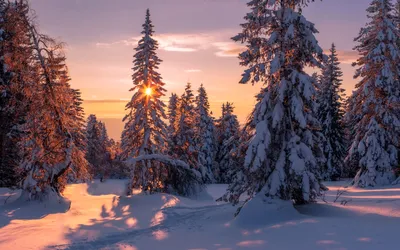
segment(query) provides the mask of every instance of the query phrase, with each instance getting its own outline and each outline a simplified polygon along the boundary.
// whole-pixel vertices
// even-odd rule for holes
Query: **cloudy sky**
[[[165,81],[169,92],[182,93],[186,82],[190,81],[196,90],[202,82],[208,91],[213,112],[216,117],[220,114],[220,107],[223,102],[229,101],[234,103],[239,118],[242,123],[254,105],[254,96],[262,86],[238,85],[243,68],[239,66],[237,55],[241,48],[239,44],[234,43],[229,39],[240,31],[239,24],[243,22],[243,17],[248,10],[246,6],[247,0],[31,0],[32,6],[36,13],[41,31],[66,42],[68,62],[72,79],[72,87],[81,89],[85,101],[84,106],[87,114],[93,113],[106,122],[110,135],[118,140],[123,126],[121,120],[125,113],[124,106],[132,94],[128,91],[132,85],[131,79],[133,50],[139,37],[146,9],[150,8],[153,22],[155,26],[156,38],[160,44],[159,56],[164,62],[159,69]],[[329,49],[331,42],[336,43],[344,72],[344,86],[349,94],[356,82],[353,78],[354,69],[349,65],[358,55],[351,50],[354,46],[353,38],[358,34],[359,30],[367,21],[365,12],[370,0],[317,0],[304,11],[306,18],[314,23],[320,32],[317,37],[323,49]]]

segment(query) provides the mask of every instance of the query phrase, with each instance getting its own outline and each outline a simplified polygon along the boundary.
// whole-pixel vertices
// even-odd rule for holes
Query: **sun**
[[[145,93],[147,96],[151,96],[153,92],[152,88],[148,87],[147,89],[146,87]]]

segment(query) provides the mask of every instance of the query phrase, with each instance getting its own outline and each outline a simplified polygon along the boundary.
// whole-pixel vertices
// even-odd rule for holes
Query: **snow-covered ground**
[[[294,208],[285,203],[271,204],[267,205],[256,199],[248,203],[236,219],[232,218],[237,208],[227,204],[214,202],[214,198],[220,197],[227,186],[221,185],[209,185],[207,192],[194,199],[189,199],[163,194],[147,196],[137,195],[130,197],[121,197],[125,185],[124,181],[108,180],[104,183],[98,183],[69,185],[64,194],[72,203],[70,209],[63,204],[27,204],[18,200],[19,192],[0,188],[0,250],[39,249],[114,249],[139,250],[205,250],[262,249],[293,249],[300,250],[321,249],[344,250],[363,249],[398,249],[398,239],[400,224],[400,186],[394,186],[382,189],[361,189],[349,188],[337,198],[338,191],[345,183],[327,183],[330,189],[326,194],[324,201],[315,204]]]

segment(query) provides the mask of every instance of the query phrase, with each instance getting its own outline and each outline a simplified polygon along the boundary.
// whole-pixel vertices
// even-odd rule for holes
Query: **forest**
[[[158,57],[159,43],[155,37],[156,28],[149,8],[143,15],[141,38],[133,49],[131,96],[125,107],[124,128],[119,141],[110,138],[105,123],[94,114],[85,114],[80,90],[72,87],[64,43],[42,32],[28,0],[0,0],[0,134],[0,204],[0,249],[11,249],[8,232],[14,232],[12,221],[40,221],[44,223],[52,217],[65,220],[88,209],[90,201],[101,216],[88,224],[89,214],[71,227],[62,242],[37,243],[32,249],[237,249],[252,247],[256,249],[347,249],[394,249],[390,232],[379,242],[372,237],[360,235],[356,243],[352,243],[344,236],[337,240],[312,239],[313,243],[302,246],[281,245],[286,233],[294,234],[293,240],[299,242],[308,237],[292,228],[276,236],[275,240],[265,240],[272,226],[287,227],[286,222],[304,226],[304,230],[321,230],[333,223],[340,228],[353,217],[355,227],[363,227],[363,218],[377,222],[384,234],[399,225],[400,167],[400,0],[371,0],[366,12],[368,21],[353,38],[358,59],[352,63],[357,84],[351,95],[346,95],[343,86],[343,74],[335,41],[327,51],[317,42],[318,25],[307,20],[302,11],[315,1],[309,0],[252,0],[247,3],[248,12],[240,25],[240,33],[232,35],[232,40],[246,48],[237,55],[243,71],[239,84],[249,84],[261,87],[245,123],[240,123],[235,110],[235,103],[229,101],[222,104],[220,116],[214,117],[206,87],[202,84],[195,90],[189,80],[180,93],[166,94],[169,87],[158,70],[166,63]],[[143,241],[137,246],[136,235],[151,235],[158,241],[173,238],[164,248],[161,242]],[[221,233],[225,247],[216,242],[203,248],[199,244]],[[149,227],[136,227],[137,221],[148,220],[148,211],[156,211]],[[197,231],[209,230],[210,236],[193,239]],[[232,243],[238,236],[250,235],[253,239]],[[119,233],[106,234],[108,228],[119,228]],[[14,238],[18,249],[29,249]],[[181,237],[189,237],[184,247],[180,245]],[[140,215],[133,217],[135,206],[139,206]],[[230,224],[235,224],[236,229],[225,233]],[[318,223],[309,221],[315,217],[322,220]],[[199,220],[213,220],[199,225]],[[342,229],[351,234],[352,229]],[[327,218],[336,218],[332,223]],[[177,224],[181,220],[184,226]]]

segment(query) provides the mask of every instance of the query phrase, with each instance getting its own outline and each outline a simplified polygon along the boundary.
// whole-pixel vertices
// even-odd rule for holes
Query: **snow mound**
[[[235,225],[241,228],[247,229],[251,229],[258,228],[264,226],[283,222],[287,221],[296,220],[304,218],[293,206],[292,202],[288,201],[275,200],[271,199],[266,199],[260,195],[258,195],[245,204],[236,218],[234,222]]]
[[[70,209],[71,203],[69,199],[62,197],[51,197],[43,201],[28,201],[26,195],[20,192],[17,192],[20,194],[17,199],[14,195],[14,200],[0,207],[0,228],[8,224],[14,220],[37,220],[45,217],[51,214],[65,213]]]
[[[197,193],[188,197],[190,199],[200,201],[213,201],[215,200],[213,196],[211,196],[207,189],[208,188],[205,188],[203,189]]]
[[[207,185],[206,191],[207,189],[208,194],[212,196],[213,200],[216,200],[223,196],[225,194],[228,187],[228,184],[209,184],[211,185]]]
[[[302,214],[310,216],[319,217],[334,217],[336,218],[340,217],[344,218],[356,216],[361,214],[354,211],[347,209],[343,206],[328,204],[324,204],[321,203],[317,204],[309,204],[296,207],[297,210]]]

